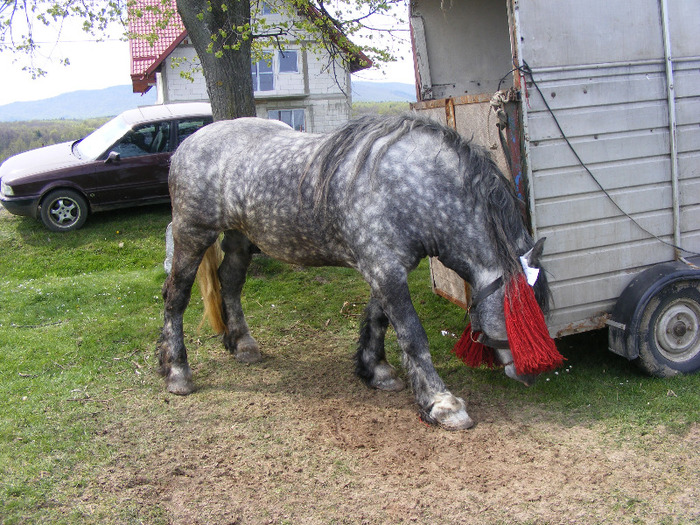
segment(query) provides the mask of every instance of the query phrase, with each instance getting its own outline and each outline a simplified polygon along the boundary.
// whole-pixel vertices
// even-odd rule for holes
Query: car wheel
[[[664,287],[650,299],[642,314],[639,330],[639,355],[638,364],[650,374],[661,377],[668,377],[681,373],[690,373],[700,370],[700,280],[692,279],[673,282]]]
[[[41,219],[45,226],[52,231],[63,232],[74,230],[82,227],[87,218],[88,212],[88,206],[86,200],[77,192],[70,190],[57,190],[48,194],[41,202]]]

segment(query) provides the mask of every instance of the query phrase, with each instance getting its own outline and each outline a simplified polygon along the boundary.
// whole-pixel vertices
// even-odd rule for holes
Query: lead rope
[[[531,69],[527,63],[523,62],[523,67],[514,68],[505,75],[499,84],[499,88],[503,80],[510,74],[516,70],[526,74],[539,94],[545,107],[551,116],[561,136],[581,167],[582,167],[608,199],[617,209],[643,232],[663,244],[690,255],[696,256],[700,256],[700,253],[685,249],[670,242],[664,240],[644,227],[620,206],[598,180],[581,158],[564,132],[561,125],[535,80]],[[679,259],[689,265],[695,266],[680,256]]]

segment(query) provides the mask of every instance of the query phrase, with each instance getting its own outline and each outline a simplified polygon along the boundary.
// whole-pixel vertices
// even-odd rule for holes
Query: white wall
[[[299,73],[279,73],[274,59],[275,82],[273,91],[260,91],[255,93],[258,116],[266,118],[268,110],[305,108],[306,131],[322,133],[332,130],[346,122],[350,118],[351,100],[350,74],[340,65],[328,67],[328,58],[313,52],[297,48],[299,55]],[[176,102],[209,100],[203,75],[198,69],[199,63],[193,46],[183,42],[167,59],[157,81],[161,82],[164,102]],[[181,77],[181,71],[190,72],[193,79]]]

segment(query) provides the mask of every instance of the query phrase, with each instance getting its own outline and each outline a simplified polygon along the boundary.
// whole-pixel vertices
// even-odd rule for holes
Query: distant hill
[[[352,81],[352,98],[353,102],[416,102],[416,93],[415,86],[411,84],[391,82],[380,82]]]
[[[156,99],[155,88],[144,95],[134,94],[130,85],[123,85],[97,90],[81,90],[37,101],[16,102],[0,106],[0,122],[58,119],[83,119],[116,115],[128,109],[154,104]],[[415,87],[409,84],[385,82],[352,81],[352,98],[354,102],[415,102]]]
[[[96,90],[80,90],[37,101],[16,102],[0,106],[0,121],[19,121],[61,119],[83,119],[116,115],[126,110],[145,105],[153,105],[156,100],[156,91],[152,89],[144,95],[133,93],[131,85],[123,85]]]

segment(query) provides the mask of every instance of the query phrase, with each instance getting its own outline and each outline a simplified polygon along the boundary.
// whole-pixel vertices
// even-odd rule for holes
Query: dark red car
[[[168,176],[170,157],[178,145],[187,137],[205,125],[213,122],[209,103],[183,103],[144,107],[124,112],[81,140],[48,146],[13,156],[0,165],[0,199],[4,207],[13,214],[40,218],[46,227],[54,231],[68,231],[80,228],[91,213],[111,209],[169,201]]]

